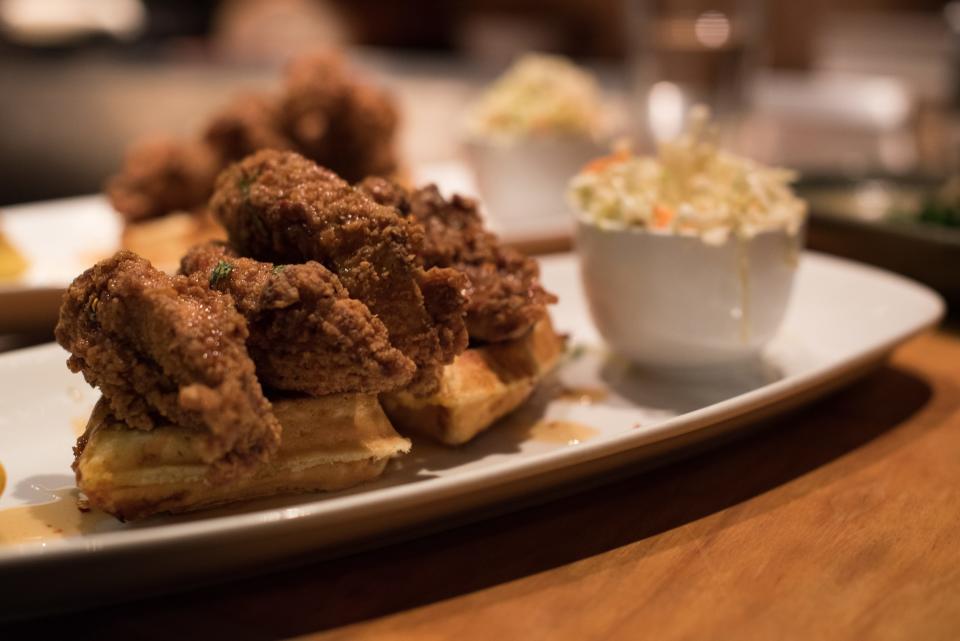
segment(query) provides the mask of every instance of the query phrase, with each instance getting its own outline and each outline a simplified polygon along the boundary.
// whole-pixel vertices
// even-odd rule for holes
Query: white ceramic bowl
[[[544,136],[519,140],[507,145],[473,139],[464,142],[467,156],[475,175],[486,211],[495,221],[508,228],[536,227],[540,222],[561,221],[572,224],[565,196],[569,181],[591,159],[602,153],[602,148],[588,138]]]
[[[657,367],[682,368],[722,365],[755,357],[776,332],[786,311],[803,236],[791,236],[785,231],[763,232],[752,239],[740,241],[733,237],[721,246],[706,245],[699,238],[655,233],[629,228],[605,228],[583,220],[578,221],[577,243],[581,258],[582,277],[592,317],[602,337],[614,351],[639,364]]]

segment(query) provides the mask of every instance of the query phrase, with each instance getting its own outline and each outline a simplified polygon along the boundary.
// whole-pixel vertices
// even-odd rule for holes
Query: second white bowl
[[[568,182],[589,160],[601,153],[601,148],[588,138],[546,136],[515,141],[511,145],[469,139],[465,144],[467,155],[475,174],[484,205],[492,218],[505,227],[516,228],[538,225],[540,221],[552,220],[572,223],[565,195]]]

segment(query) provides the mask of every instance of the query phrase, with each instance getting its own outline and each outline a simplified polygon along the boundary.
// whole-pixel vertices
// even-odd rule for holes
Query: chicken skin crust
[[[242,256],[275,263],[299,263],[315,260],[336,274],[351,296],[366,305],[387,327],[391,344],[413,360],[418,369],[410,387],[426,394],[436,388],[441,368],[467,347],[467,333],[463,318],[468,280],[456,270],[447,269],[425,272],[422,265],[423,229],[414,220],[402,218],[395,209],[378,204],[332,172],[295,153],[264,150],[230,167],[220,175],[209,207],[227,230],[230,244]]]
[[[204,208],[218,173],[230,163],[262,149],[295,150],[354,182],[370,175],[395,175],[399,169],[395,143],[399,118],[394,99],[387,92],[361,79],[339,53],[320,52],[299,57],[286,66],[282,91],[265,93],[246,92],[235,97],[212,115],[199,136],[183,141],[164,139],[145,140],[131,147],[120,172],[109,179],[105,189],[114,208],[130,222],[178,211],[193,211]]]
[[[55,335],[58,343],[71,353],[67,363],[72,372],[81,372],[89,384],[100,388],[113,414],[134,429],[149,430],[169,422],[206,433],[202,455],[205,462],[213,464],[214,476],[229,477],[246,472],[267,459],[280,447],[281,427],[261,389],[245,345],[247,337],[246,321],[236,310],[230,297],[210,289],[205,282],[183,276],[168,276],[132,252],[121,251],[78,276],[65,294]]]
[[[416,369],[412,361],[391,345],[386,327],[364,304],[351,298],[337,276],[315,261],[299,264],[279,265],[238,257],[222,243],[214,242],[192,248],[181,262],[181,273],[207,279],[213,289],[231,294],[239,312],[247,319],[250,334],[247,345],[262,384],[272,389],[303,392],[315,396],[343,393],[376,393],[398,389],[410,381]]]
[[[527,332],[547,314],[546,305],[557,301],[555,296],[545,291],[539,281],[539,271],[536,261],[512,249],[502,246],[496,236],[485,229],[475,200],[456,195],[447,201],[433,184],[410,192],[384,178],[370,177],[357,186],[379,203],[389,206],[421,224],[425,231],[423,257],[426,267],[454,268],[463,272],[469,280],[466,322],[471,341],[498,342],[516,339]]]
[[[280,102],[281,121],[284,130],[294,143],[293,148],[323,166],[332,168],[344,179],[353,182],[370,175],[390,175],[397,171],[398,165],[394,143],[399,117],[392,97],[378,87],[358,82],[340,54],[332,52],[322,52],[294,59],[286,69],[284,90]]]
[[[237,96],[215,114],[210,120],[203,133],[203,140],[217,155],[221,167],[261,149],[291,149],[294,144],[282,131],[279,106],[275,98],[267,94],[250,93]],[[210,182],[211,190],[216,176],[212,176]]]
[[[184,142],[162,137],[154,137],[139,142],[130,148],[125,157],[122,171],[108,180],[105,189],[113,207],[129,221],[136,221],[156,217],[175,211],[194,211],[203,206],[210,195],[215,178],[222,164],[215,152],[205,144],[197,142]]]

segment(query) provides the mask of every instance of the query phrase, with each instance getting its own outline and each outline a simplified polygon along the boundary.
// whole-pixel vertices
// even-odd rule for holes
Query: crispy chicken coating
[[[263,94],[244,94],[236,97],[227,105],[213,116],[204,132],[203,139],[217,154],[222,166],[262,149],[290,149],[294,147],[293,141],[283,133],[278,102],[274,97]]]
[[[394,144],[398,123],[398,114],[392,98],[381,89],[359,82],[340,55],[327,53],[303,57],[292,62],[286,70],[284,90],[277,94],[249,93],[236,97],[213,116],[199,138],[186,142],[166,140],[147,140],[132,147],[119,174],[109,179],[106,190],[114,208],[131,221],[165,214],[172,211],[203,209],[213,188],[217,173],[230,163],[261,149],[295,150],[353,181],[372,175],[394,174],[399,167]]]
[[[73,372],[81,372],[89,384],[100,388],[113,413],[133,429],[149,430],[169,422],[205,433],[204,460],[213,464],[215,472],[226,477],[243,472],[268,459],[280,444],[281,428],[261,389],[245,345],[247,334],[245,319],[235,310],[231,298],[208,288],[202,280],[163,274],[133,252],[121,251],[81,274],[66,291],[55,333],[58,342],[72,354],[66,363]]]
[[[223,244],[215,242],[193,248],[182,260],[180,271],[207,279],[213,288],[231,294],[239,311],[247,318],[250,335],[247,344],[262,384],[275,389],[304,392],[316,396],[341,393],[372,393],[394,390],[408,383],[416,370],[414,363],[391,345],[386,327],[362,302],[352,299],[335,274],[313,260],[303,264],[277,265],[238,257]]]
[[[292,152],[261,151],[221,173],[210,207],[228,231],[230,243],[241,255],[270,262],[293,263],[316,260],[335,273],[352,297],[364,303],[386,326],[392,344],[415,362],[418,370],[412,388],[424,392],[434,389],[441,369],[466,347],[467,335],[463,320],[465,277],[455,270],[438,270],[425,273],[422,267],[423,231],[413,220],[401,218],[393,208],[381,206],[331,172]]]
[[[201,143],[183,142],[162,138],[154,138],[142,141],[131,148],[127,154],[121,172],[108,180],[106,191],[113,207],[130,221],[134,221],[162,215],[174,211],[191,211],[203,205],[209,196],[216,176],[221,167],[221,162],[208,146]]]
[[[398,166],[394,146],[394,136],[398,123],[398,115],[391,97],[379,88],[356,82],[341,56],[335,53],[323,53],[303,57],[293,61],[287,69],[284,92],[280,107],[285,130],[295,144],[295,149],[324,167],[329,167],[346,180],[353,182],[370,175],[386,175],[394,173]]]
[[[466,321],[471,340],[494,342],[514,339],[526,333],[535,323],[546,315],[546,305],[557,299],[541,287],[537,262],[512,249],[501,246],[497,236],[485,230],[475,201],[456,195],[449,200],[444,199],[433,184],[410,192],[387,180],[380,178],[367,178],[358,187],[379,203],[393,207],[405,215],[419,222],[425,229],[424,264],[428,267],[453,267],[465,273],[470,280]]]

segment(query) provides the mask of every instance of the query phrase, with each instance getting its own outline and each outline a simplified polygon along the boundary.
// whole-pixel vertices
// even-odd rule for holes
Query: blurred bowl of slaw
[[[520,58],[486,90],[468,113],[464,146],[468,160],[475,174],[486,210],[496,221],[509,226],[536,226],[538,220],[570,217],[564,194],[567,181],[591,158],[601,152],[611,119],[603,103],[603,98],[594,75],[563,57],[532,53]]]
[[[677,139],[660,145],[655,156],[637,156],[625,147],[590,163],[571,181],[567,196],[577,215],[577,247],[581,257],[581,272],[590,312],[600,333],[611,348],[634,362],[655,367],[693,367],[721,365],[755,357],[775,334],[787,309],[802,242],[807,204],[792,194],[793,172],[761,165],[718,148],[705,109],[694,109],[686,132]]]

